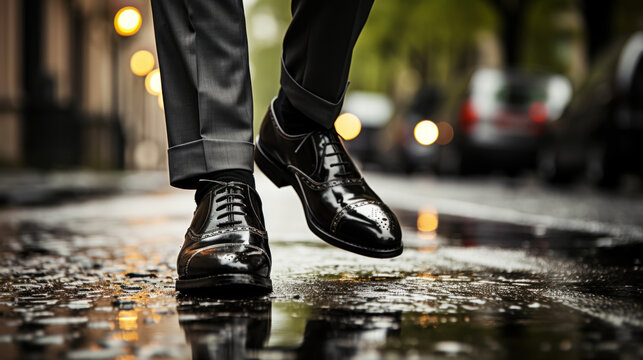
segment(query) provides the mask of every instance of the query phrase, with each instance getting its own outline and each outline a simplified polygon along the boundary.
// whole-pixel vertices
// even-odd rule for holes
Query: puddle
[[[98,199],[78,205],[27,209],[21,212],[0,214],[0,350],[6,359],[35,357],[82,359],[221,358],[482,358],[546,357],[551,358],[638,358],[643,354],[643,290],[640,263],[641,245],[594,234],[579,233],[446,216],[424,210],[417,213],[399,212],[405,228],[406,251],[400,258],[385,260],[365,258],[305,239],[272,239],[274,293],[264,298],[230,300],[184,296],[174,291],[175,259],[189,215],[176,210],[177,197],[151,194],[142,208],[141,198]]]

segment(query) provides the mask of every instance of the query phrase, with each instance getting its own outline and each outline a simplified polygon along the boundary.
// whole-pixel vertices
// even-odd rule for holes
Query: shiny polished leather
[[[199,290],[227,286],[248,286],[271,290],[270,272],[271,266],[271,256],[261,208],[261,201],[254,189],[243,183],[212,181],[213,185],[200,202],[196,210],[191,224],[185,236],[185,241],[179,254],[177,264],[179,278],[177,282],[177,290]]]
[[[290,185],[296,190],[303,205],[308,225],[313,232],[328,243],[359,254],[374,257],[385,258],[397,256],[402,253],[401,231],[399,223],[394,214],[369,187],[350,158],[337,134],[334,130],[322,130],[300,135],[290,135],[284,132],[276,120],[273,104],[269,110],[262,124],[256,145],[255,160],[260,169],[279,187]]]

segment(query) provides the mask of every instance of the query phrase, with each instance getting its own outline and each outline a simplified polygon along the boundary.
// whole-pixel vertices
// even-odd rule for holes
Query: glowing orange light
[[[438,226],[438,215],[436,211],[430,209],[426,210],[421,210],[418,214],[417,223],[417,227],[419,231],[424,232],[432,232],[437,230]]]
[[[134,331],[124,331],[121,335],[122,340],[129,342],[138,341],[139,339],[138,333]]]
[[[334,125],[337,132],[344,140],[349,140],[353,139],[357,137],[361,131],[361,122],[358,117],[353,114],[349,113],[344,113],[339,116],[336,120]]]
[[[138,316],[135,310],[120,310],[118,316],[119,328],[123,330],[133,330],[137,329],[137,324]]]
[[[155,96],[160,94],[162,89],[160,72],[159,69],[155,69],[147,74],[145,81],[145,85],[146,89],[150,94]]]
[[[120,355],[116,357],[115,360],[136,360],[136,356],[134,355]]]
[[[138,76],[144,76],[154,69],[155,62],[154,55],[150,52],[146,50],[139,50],[132,55],[130,59],[130,68],[133,73]]]
[[[132,6],[128,6],[120,9],[116,14],[114,18],[114,26],[117,33],[122,36],[132,36],[138,32],[141,26],[142,22],[142,18],[140,13],[138,9]]]
[[[437,143],[441,145],[446,145],[450,143],[453,139],[454,135],[454,131],[453,128],[449,123],[445,122],[439,122],[437,125],[439,135],[438,136]]]
[[[423,145],[431,145],[437,140],[439,132],[438,128],[435,123],[429,120],[423,120],[416,125],[414,129],[414,135],[417,142]]]
[[[437,327],[439,324],[439,319],[437,316],[425,315],[421,315],[417,320],[418,324],[422,327],[424,328],[433,327]]]

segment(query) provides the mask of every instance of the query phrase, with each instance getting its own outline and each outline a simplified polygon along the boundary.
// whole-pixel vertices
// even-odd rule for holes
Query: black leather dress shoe
[[[268,292],[273,289],[270,278],[271,258],[261,207],[261,201],[256,191],[246,184],[238,182],[226,182],[212,181],[213,185],[199,203],[179,254],[177,264],[179,278],[175,284],[178,291],[235,291]]]
[[[308,226],[315,234],[328,243],[346,250],[370,257],[385,258],[394,257],[402,253],[401,231],[400,226],[394,214],[368,186],[347,153],[335,130],[322,130],[300,135],[290,135],[284,132],[276,120],[273,102],[262,124],[255,148],[255,161],[264,174],[279,187],[290,185],[295,189],[303,205]]]

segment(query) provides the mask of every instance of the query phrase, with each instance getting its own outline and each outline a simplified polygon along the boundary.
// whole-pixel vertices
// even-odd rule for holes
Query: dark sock
[[[322,130],[321,126],[309,118],[297,109],[292,104],[281,89],[275,102],[275,111],[277,116],[277,120],[279,124],[286,133],[291,135],[295,135],[307,133],[317,130]]]
[[[232,181],[241,182],[247,184],[252,188],[255,189],[255,182],[253,173],[247,170],[237,169],[231,169],[225,170],[218,171],[201,176],[200,179],[220,181],[227,182]],[[199,204],[201,200],[214,184],[206,181],[200,181],[197,185],[195,196],[196,203]]]

